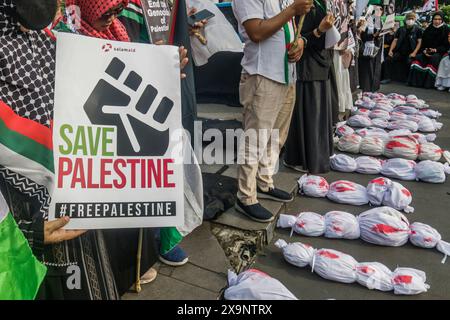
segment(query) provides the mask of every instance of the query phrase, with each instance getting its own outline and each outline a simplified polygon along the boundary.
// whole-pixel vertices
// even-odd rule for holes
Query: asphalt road
[[[290,230],[283,230],[277,229],[273,240],[266,250],[265,255],[258,257],[255,267],[278,279],[300,299],[405,299],[450,299],[450,256],[446,264],[441,264],[442,254],[434,249],[421,249],[410,244],[396,248],[378,246],[366,243],[361,240],[337,240],[322,238],[309,238],[297,235],[289,236]],[[284,239],[288,242],[303,242],[311,244],[314,248],[326,248],[335,249],[351,255],[358,261],[376,261],[384,264],[393,270],[398,266],[415,268],[425,271],[427,275],[427,282],[431,287],[428,292],[415,296],[397,296],[392,293],[370,290],[358,284],[344,284],[333,282],[323,279],[308,268],[301,269],[287,263],[284,259],[280,250],[274,246],[273,242],[280,238]],[[441,233],[443,240],[450,241],[450,175],[444,184],[430,184],[422,182],[413,182],[399,181],[413,193],[413,206],[416,212],[407,216],[411,223],[418,221],[431,225]],[[402,94],[414,94],[428,102],[431,107],[440,111],[444,115],[439,119],[445,125],[437,134],[436,143],[446,150],[450,150],[450,93],[408,87],[401,84],[390,84],[382,86],[381,92],[385,93],[396,92]],[[369,205],[360,207],[333,203],[325,199],[317,199],[297,196],[295,201],[288,205],[287,213],[294,214],[304,211],[312,211],[322,214],[334,210],[340,210],[358,214],[369,209]],[[348,173],[331,172],[323,176],[330,182],[341,179],[345,179],[365,185],[376,176]]]

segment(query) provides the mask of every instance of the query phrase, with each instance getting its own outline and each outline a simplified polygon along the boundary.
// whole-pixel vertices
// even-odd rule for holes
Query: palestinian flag
[[[13,181],[15,185],[23,185],[23,188],[28,189],[32,195],[47,198],[53,189],[54,173],[54,166],[52,146],[52,132],[50,128],[31,120],[22,117],[18,115],[4,102],[0,101],[0,165],[10,172],[16,175]],[[37,187],[30,187],[31,181]]]
[[[45,276],[46,272],[46,267],[36,259],[23,234],[19,229],[14,219],[2,194],[0,192],[0,289],[0,300],[29,300],[34,299]]]

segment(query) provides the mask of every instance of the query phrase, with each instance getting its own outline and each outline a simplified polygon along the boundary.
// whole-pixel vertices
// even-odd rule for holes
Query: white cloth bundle
[[[360,236],[359,224],[357,218],[353,215],[349,213],[341,211],[331,211],[326,213],[324,217],[325,223],[325,231],[324,235],[326,238],[341,239],[348,239],[352,240],[354,239],[358,239]]]
[[[325,197],[329,191],[329,185],[325,178],[318,176],[304,174],[298,181],[299,189],[299,193],[304,194],[311,197]]]
[[[331,169],[336,171],[343,172],[353,172],[356,170],[357,166],[355,159],[347,155],[341,154],[337,154],[339,155],[334,155],[330,157],[330,165]]]
[[[436,138],[437,137],[436,134],[426,134],[418,133],[414,133],[410,135],[410,136],[417,140],[420,144],[431,142],[433,142]]]
[[[292,227],[292,231],[305,236],[315,237],[322,236],[325,232],[325,221],[323,216],[313,212],[301,212],[296,218],[295,224]]]
[[[365,128],[357,130],[355,133],[360,136],[364,138],[364,137],[371,136],[379,137],[384,140],[385,140],[389,139],[389,135],[386,131],[381,128],[369,127],[370,128]]]
[[[390,121],[388,126],[387,128],[388,130],[407,129],[411,131],[412,132],[416,132],[418,129],[418,125],[416,122],[407,120],[399,120],[397,121]]]
[[[434,119],[430,120],[432,121],[437,132],[439,130],[443,127],[443,123],[439,122]]]
[[[376,118],[372,119],[372,126],[376,128],[380,128],[384,129],[388,127],[389,126],[389,122],[390,121],[379,118]]]
[[[419,99],[415,96],[413,95],[409,95],[411,96],[407,96],[406,103],[409,104],[413,105],[415,108],[420,109],[426,108],[429,106],[427,105],[426,105],[425,101],[421,99]]]
[[[393,111],[394,109],[394,107],[389,103],[381,102],[377,102],[374,109],[378,110],[382,110],[387,112],[389,113]]]
[[[392,137],[386,144],[384,150],[384,155],[389,158],[401,158],[411,160],[416,160],[419,154],[420,146],[417,140],[411,137],[405,136],[400,136],[396,137]]]
[[[406,97],[403,95],[396,93],[390,93],[386,95],[387,98],[393,100],[395,100],[406,101]]]
[[[405,216],[393,208],[387,207],[378,207],[380,208],[375,208],[362,213],[358,216],[359,226],[360,224],[361,239],[367,242],[384,246],[392,246],[394,247],[401,246],[408,242],[409,234],[409,221]]]
[[[340,203],[356,205],[363,205],[368,203],[369,201],[367,196],[367,192],[365,187],[359,184],[352,182],[343,180],[339,180],[332,183],[328,193],[326,197],[332,201]]]
[[[337,146],[340,151],[352,153],[356,154],[359,153],[361,141],[362,141],[362,137],[356,134],[349,134],[351,135],[347,135],[340,138]]]
[[[441,113],[435,110],[429,109],[423,109],[419,110],[421,113],[422,114],[430,118],[431,118],[435,119],[441,117],[442,115]]]
[[[356,271],[357,261],[351,256],[333,249],[320,249],[315,252],[312,265],[312,270],[317,273],[321,277],[329,280],[334,281],[345,283],[352,283],[356,281]]]
[[[380,138],[375,136],[370,136],[372,137],[364,137],[361,142],[360,147],[360,153],[371,156],[378,156],[383,154],[384,150],[384,146],[385,142]]]
[[[387,292],[388,291],[393,291],[394,287],[392,279],[392,271],[384,265],[380,263],[376,262],[364,262],[358,264],[356,268],[357,282],[371,290],[374,289]]]
[[[443,151],[439,146],[433,143],[429,142],[430,143],[424,143],[420,145],[420,152],[418,156],[419,161],[420,160],[425,160],[438,161],[442,158]]]
[[[354,108],[356,109],[352,109],[352,113],[350,114],[354,115],[358,115],[369,116],[371,112],[369,109],[363,108]]]
[[[444,164],[434,161],[426,160],[418,163],[415,168],[416,175],[418,180],[430,183],[444,183],[446,180],[446,174],[450,174],[450,168],[448,163]]]
[[[410,191],[402,185],[400,183],[392,181],[392,182],[384,196],[383,201],[383,205],[385,205],[398,210],[402,210],[406,213],[414,213],[414,208],[410,206],[412,199],[412,195]]]
[[[382,175],[393,178],[397,178],[401,180],[411,181],[416,180],[416,175],[415,170],[416,162],[412,160],[408,160],[399,158],[393,158],[395,159],[390,159],[383,162],[381,172]]]
[[[407,120],[415,122],[419,124],[419,129],[420,127],[420,122],[426,120],[432,121],[429,118],[419,113],[416,114],[410,115],[407,116]]]
[[[285,260],[291,264],[301,268],[310,265],[312,271],[325,279],[342,283],[352,283],[356,282],[370,289],[374,289],[382,291],[392,291],[396,294],[410,295],[419,294],[428,290],[430,286],[426,284],[426,277],[425,273],[419,270],[408,268],[397,268],[393,273],[381,263],[375,262],[368,262],[358,263],[352,256],[336,250],[330,249],[320,249],[316,250],[309,246],[299,242],[287,244],[285,240],[280,239],[275,242],[275,246],[281,249]]]
[[[423,271],[411,268],[397,268],[393,273],[394,293],[400,295],[414,295],[419,294],[423,292],[427,292],[430,287],[426,282],[426,275]]]
[[[261,271],[255,269],[251,269],[241,273],[238,275],[229,269],[228,274],[228,287],[224,293],[224,298],[227,300],[298,300],[281,282]]]
[[[354,129],[347,125],[343,124],[344,125],[337,126],[336,133],[337,136],[340,137],[353,134],[355,132]]]
[[[371,111],[370,110],[369,117],[372,119],[377,118],[385,120],[390,120],[391,117],[389,112],[386,111],[381,109],[376,109]]]
[[[402,113],[407,115],[411,115],[415,114],[419,112],[415,107],[406,105],[399,105],[395,107],[393,111],[396,112]]]
[[[441,263],[445,263],[447,256],[450,255],[450,243],[443,241],[442,237],[438,231],[430,226],[419,222],[414,222],[416,223],[411,224],[410,229],[411,230],[409,238],[410,241],[413,245],[424,248],[435,248],[439,251],[444,254],[444,258]]]
[[[322,216],[313,212],[302,212],[296,216],[291,215],[281,214],[277,223],[277,227],[282,228],[291,228],[291,236],[293,232],[304,236],[315,237],[324,236],[328,238],[338,239],[356,239],[360,236],[358,220],[353,214],[340,211],[332,211]]]
[[[357,165],[356,172],[366,174],[378,174],[381,172],[382,164],[381,160],[378,159],[373,157],[363,156],[355,159]]]
[[[277,247],[283,250],[283,255],[287,262],[293,265],[301,268],[310,265],[313,259],[315,250],[312,246],[298,242],[288,244],[287,242],[281,239],[279,239],[273,244]]]
[[[409,116],[401,112],[396,111],[392,111],[390,115],[390,120],[393,121],[398,121],[407,120]]]
[[[373,179],[373,180],[369,182],[367,188],[366,187],[367,193],[367,194],[370,204],[375,205],[373,206],[378,206],[382,205],[385,194],[389,188],[392,184],[391,180],[387,178],[380,177],[380,178]]]
[[[397,130],[388,131],[390,132],[388,134],[390,138],[401,136],[412,136],[413,134],[409,129],[395,129]],[[413,133],[415,134],[417,133]]]
[[[347,121],[347,125],[351,126],[352,127],[362,127],[360,128],[370,127],[372,124],[371,120],[368,116],[360,115],[353,115],[355,116],[351,116]]]
[[[371,110],[372,109],[376,106],[376,103],[370,100],[370,99],[368,100],[357,100],[355,103],[356,106]]]
[[[435,132],[439,130],[438,128],[442,127],[433,119],[427,118],[428,117],[423,117],[418,124],[418,129],[420,132],[424,132],[426,133],[431,132]]]

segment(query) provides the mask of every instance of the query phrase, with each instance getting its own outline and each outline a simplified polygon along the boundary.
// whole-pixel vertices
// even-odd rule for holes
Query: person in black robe
[[[449,31],[449,27],[444,23],[444,16],[442,12],[437,12],[433,14],[433,20],[431,25],[423,32],[421,49],[419,51],[420,53],[416,56],[416,60],[412,62],[408,77],[408,85],[416,87],[434,88],[436,80],[437,71],[441,60],[443,56],[447,51],[449,46],[447,39]]]
[[[376,92],[380,88],[381,76],[381,60],[382,50],[381,46],[382,42],[382,39],[379,35],[379,30],[376,28],[371,29],[370,27],[367,27],[366,30],[362,31],[360,36],[362,44],[360,49],[361,49],[358,61],[358,65],[359,79],[360,89],[366,92]],[[368,55],[364,54],[366,46],[373,41],[375,48],[378,48],[378,52],[374,55]]]
[[[324,173],[330,171],[329,159],[333,151],[333,140],[332,125],[333,119],[331,79],[333,51],[325,49],[325,32],[333,26],[334,19],[331,15],[327,15],[326,4],[322,1],[316,1],[316,8],[308,13],[305,18],[302,33],[307,42],[302,59],[297,64],[298,75],[296,101],[286,146],[286,151],[284,161],[286,166],[299,171],[306,171],[312,173]]]

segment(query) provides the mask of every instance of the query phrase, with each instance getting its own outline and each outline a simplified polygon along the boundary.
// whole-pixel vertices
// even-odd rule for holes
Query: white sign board
[[[381,35],[388,33],[395,27],[395,14],[389,14],[391,15],[387,15],[381,31],[380,34]]]
[[[180,226],[184,221],[183,165],[182,161],[180,71],[178,48],[171,46],[159,46],[111,41],[58,32],[57,38],[56,77],[53,137],[56,183],[50,210],[50,219],[66,216],[72,217],[67,229],[90,229]]]

